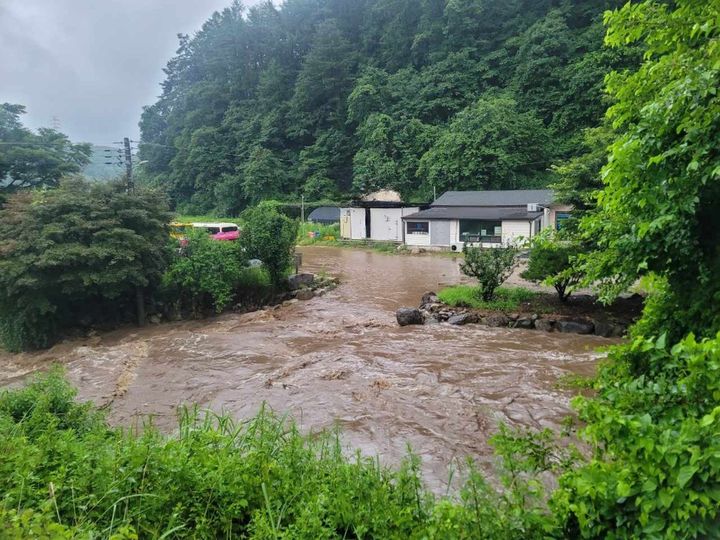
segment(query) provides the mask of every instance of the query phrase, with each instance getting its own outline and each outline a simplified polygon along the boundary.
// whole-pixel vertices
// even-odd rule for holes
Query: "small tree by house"
[[[243,215],[245,225],[241,237],[241,245],[248,259],[260,259],[267,270],[273,284],[278,285],[293,261],[297,236],[297,222],[280,213],[272,203],[266,202],[246,211]]]
[[[460,264],[460,268],[463,273],[478,280],[478,294],[486,301],[492,301],[498,287],[509,277],[516,265],[516,258],[518,251],[517,246],[509,244],[504,246],[489,248],[473,248],[465,245],[463,251],[466,259]]]
[[[536,282],[542,282],[553,286],[557,292],[559,299],[564,302],[569,298],[574,287],[580,282],[582,275],[574,266],[574,260],[581,253],[581,248],[576,242],[559,238],[557,234],[552,231],[548,231],[540,234],[533,238],[530,248],[528,267],[521,275],[524,279]]]

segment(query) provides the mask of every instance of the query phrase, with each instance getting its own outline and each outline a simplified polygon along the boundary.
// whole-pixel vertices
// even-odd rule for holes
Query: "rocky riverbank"
[[[642,308],[643,299],[639,294],[621,298],[611,306],[604,306],[598,303],[595,298],[588,295],[573,297],[566,303],[558,304],[550,294],[541,298],[546,302],[519,307],[544,307],[543,311],[523,310],[508,312],[449,306],[441,301],[433,291],[424,294],[418,308],[404,307],[397,310],[396,317],[399,326],[444,323],[454,325],[481,324],[492,327],[502,327],[565,333],[592,334],[604,337],[621,337],[626,335],[628,327],[637,319]]]

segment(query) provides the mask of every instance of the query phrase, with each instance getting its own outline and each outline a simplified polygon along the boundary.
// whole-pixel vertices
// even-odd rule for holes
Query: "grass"
[[[485,301],[480,297],[478,286],[464,285],[457,285],[440,290],[438,296],[441,301],[453,307],[466,307],[499,311],[515,311],[519,309],[523,303],[530,302],[541,294],[522,287],[500,287],[496,292],[495,299],[489,301]]]
[[[335,246],[340,245],[340,224],[325,225],[307,222],[303,222],[298,228],[298,245],[320,245]]]
[[[57,368],[22,388],[0,393],[0,538],[111,538],[115,540],[138,538],[245,538],[262,539],[295,538],[540,538],[546,516],[541,498],[531,499],[525,486],[522,498],[512,493],[524,481],[519,477],[508,481],[509,491],[500,495],[469,465],[464,486],[456,496],[437,497],[424,488],[417,457],[411,455],[396,469],[385,468],[375,459],[347,453],[336,430],[303,435],[292,420],[262,408],[258,415],[245,423],[193,407],[181,410],[178,429],[171,435],[163,435],[150,424],[138,431],[109,428],[102,412],[88,404],[75,403],[75,393]]]

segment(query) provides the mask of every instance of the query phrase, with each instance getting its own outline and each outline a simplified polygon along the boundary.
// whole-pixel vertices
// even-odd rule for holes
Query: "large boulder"
[[[520,316],[522,317],[518,317],[514,324],[514,328],[528,329],[532,329],[535,325],[535,321],[530,317],[526,317]]]
[[[314,274],[310,273],[300,273],[296,274],[292,274],[287,278],[288,282],[288,286],[290,290],[297,290],[303,287],[307,287],[311,286],[315,282],[315,278]]]
[[[312,299],[315,295],[314,291],[310,289],[305,288],[298,290],[294,297],[298,300],[305,301]]]
[[[428,292],[424,294],[423,295],[421,301],[421,305],[432,304],[436,304],[440,302],[439,298],[436,294],[435,292]]]
[[[566,333],[588,334],[592,334],[594,330],[594,325],[591,321],[577,320],[561,320],[556,322],[556,327],[559,332]]]
[[[548,332],[552,332],[555,326],[555,321],[551,319],[538,318],[534,321],[534,325],[537,330]]]
[[[502,314],[491,314],[484,318],[484,324],[490,327],[509,327],[510,319],[506,315]]]
[[[452,316],[447,319],[447,322],[452,325],[458,325],[458,326],[467,324],[478,323],[478,318],[475,314],[469,313],[461,313]]]
[[[424,324],[424,318],[422,313],[418,308],[413,308],[401,307],[396,312],[396,317],[397,321],[400,326],[415,325],[419,325]]]

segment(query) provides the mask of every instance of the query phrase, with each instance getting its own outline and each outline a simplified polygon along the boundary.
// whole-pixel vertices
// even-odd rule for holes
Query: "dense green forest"
[[[233,213],[267,198],[341,199],[377,188],[397,188],[406,198],[428,199],[435,190],[541,187],[555,180],[550,167],[585,152],[583,130],[599,125],[608,104],[603,97],[604,75],[639,63],[637,48],[603,49],[602,13],[623,3],[611,0],[290,0],[275,8],[270,1],[247,10],[238,2],[213,15],[193,37],[181,36],[177,55],[168,64],[160,98],[141,115],[141,159],[147,160],[148,182],[166,187],[180,211]]]

